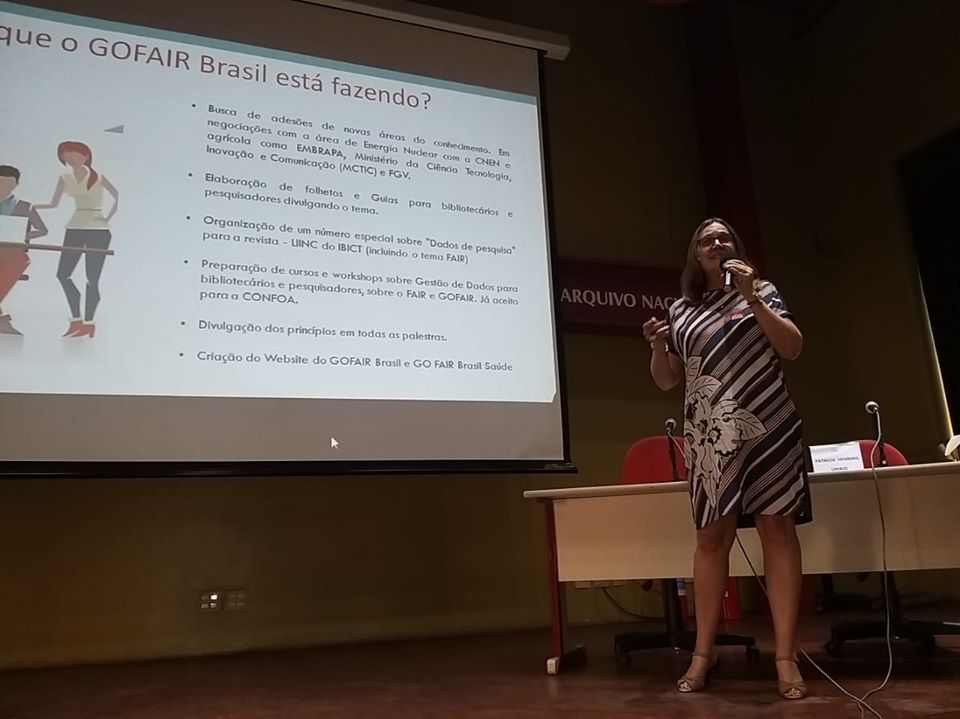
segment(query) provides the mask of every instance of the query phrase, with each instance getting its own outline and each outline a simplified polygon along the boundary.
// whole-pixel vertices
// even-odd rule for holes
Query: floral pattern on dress
[[[715,398],[722,385],[721,381],[709,375],[699,375],[701,357],[691,357],[686,364],[686,392],[684,437],[685,461],[694,482],[702,483],[709,503],[714,507],[725,486],[722,480],[724,464],[728,459],[736,454],[744,442],[764,434],[767,430],[756,415],[740,406],[737,400],[727,397]]]

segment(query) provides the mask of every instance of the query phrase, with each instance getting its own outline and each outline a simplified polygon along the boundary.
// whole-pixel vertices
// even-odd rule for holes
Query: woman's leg
[[[80,320],[81,316],[80,303],[81,295],[79,290],[74,283],[71,277],[80,259],[81,253],[77,252],[63,251],[60,256],[56,275],[63,288],[71,313],[71,319]],[[77,231],[68,229],[65,234],[63,248],[78,247],[82,245],[82,236],[78,236]]]
[[[99,281],[105,261],[107,255],[100,253],[86,253],[85,262],[85,268],[87,281],[84,314],[84,322],[93,323],[95,313],[100,301]],[[107,231],[89,231],[90,235],[84,246],[90,248],[104,250],[109,248],[111,233]]]
[[[736,535],[737,525],[737,514],[730,514],[697,531],[697,546],[694,559],[695,610],[697,630],[695,653],[687,674],[693,677],[702,677],[709,668],[710,662],[706,657],[711,657],[722,611],[722,602],[728,579],[730,550]]]
[[[773,622],[775,639],[775,657],[794,657],[797,649],[797,639],[796,635],[802,584],[801,550],[793,517],[769,515],[756,515],[756,524],[762,545],[766,585]],[[778,661],[777,666],[778,675],[781,681],[799,681],[801,677],[797,665],[791,662]]]

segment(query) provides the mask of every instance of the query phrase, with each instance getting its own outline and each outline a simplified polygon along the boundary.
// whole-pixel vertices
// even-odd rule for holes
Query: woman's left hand
[[[732,273],[734,284],[743,297],[749,300],[757,296],[756,285],[756,271],[749,265],[738,259],[732,259],[726,264],[726,268]]]

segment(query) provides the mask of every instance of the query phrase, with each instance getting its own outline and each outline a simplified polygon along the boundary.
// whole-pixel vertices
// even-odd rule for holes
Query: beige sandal
[[[695,652],[694,655],[712,661],[703,675],[693,676],[685,673],[677,682],[677,691],[681,693],[691,693],[703,691],[707,686],[710,674],[717,666],[719,659],[718,655],[715,651],[712,655],[707,655]]]
[[[791,682],[778,680],[778,693],[783,699],[790,700],[797,700],[802,699],[807,696],[808,691],[807,686],[803,680]],[[775,662],[786,661],[799,664],[795,656],[779,656],[775,658]]]

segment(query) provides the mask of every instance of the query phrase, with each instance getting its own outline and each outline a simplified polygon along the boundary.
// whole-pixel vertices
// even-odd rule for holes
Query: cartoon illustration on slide
[[[95,337],[94,317],[100,300],[99,281],[107,255],[114,254],[108,249],[111,241],[110,221],[118,210],[119,192],[109,180],[94,169],[92,150],[84,143],[66,140],[57,147],[57,157],[70,171],[60,176],[51,202],[45,205],[37,205],[36,210],[57,208],[65,193],[75,201],[75,211],[66,226],[62,252],[57,270],[57,277],[63,288],[71,313],[71,320],[64,337]],[[71,278],[83,254],[85,260],[86,292],[83,312],[81,316],[81,293]],[[107,214],[103,213],[104,191],[113,197],[113,206]]]
[[[28,277],[24,273],[30,263],[29,255],[25,246],[32,240],[47,235],[47,229],[34,207],[14,194],[21,177],[19,169],[8,165],[0,165],[0,335],[12,335],[19,336],[23,334],[14,326],[12,317],[2,311],[2,304],[17,282]]]

